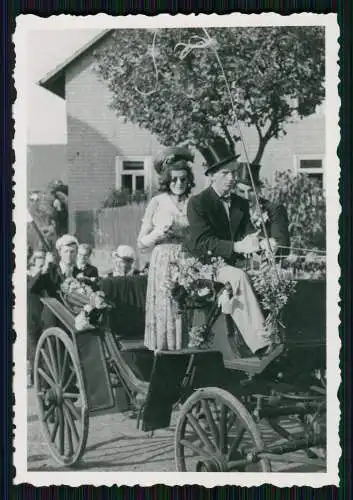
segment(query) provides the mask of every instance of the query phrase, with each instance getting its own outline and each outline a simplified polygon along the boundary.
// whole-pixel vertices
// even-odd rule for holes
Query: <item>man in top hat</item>
[[[260,166],[251,164],[250,167],[253,182],[251,182],[248,165],[240,162],[237,174],[237,188],[238,194],[249,201],[249,209],[250,219],[246,230],[246,234],[250,234],[256,231],[260,231],[259,236],[264,239],[260,242],[260,247],[266,249],[270,245],[272,252],[277,256],[289,255],[290,246],[289,225],[287,212],[284,206],[280,204],[273,203],[262,197],[262,188],[263,184],[259,178]],[[263,228],[263,222],[265,225],[266,231],[269,241],[267,241]]]
[[[216,280],[224,284],[230,282],[234,296],[231,315],[246,344],[253,353],[267,352],[271,347],[268,333],[264,327],[264,317],[247,275],[242,269],[235,267],[244,256],[259,251],[260,247],[260,241],[256,230],[251,234],[246,234],[250,218],[249,209],[249,202],[234,193],[239,166],[234,155],[230,156],[220,148],[210,148],[208,161],[209,165],[204,174],[210,178],[211,185],[200,193],[190,198],[187,212],[190,228],[188,236],[184,244],[185,249],[202,260],[206,260],[208,256],[221,257],[225,260],[226,264],[219,272]]]

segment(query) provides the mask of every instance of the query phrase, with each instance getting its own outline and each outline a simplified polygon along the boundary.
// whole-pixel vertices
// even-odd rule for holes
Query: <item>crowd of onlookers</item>
[[[122,277],[131,276],[141,273],[136,268],[136,257],[134,249],[127,245],[120,245],[111,253],[111,268],[103,274],[99,272],[98,268],[91,263],[93,248],[90,244],[81,243],[73,236],[65,234],[56,241],[54,251],[50,251],[42,244],[35,249],[28,247],[27,290],[28,305],[27,312],[28,336],[27,353],[29,382],[31,386],[36,346],[43,327],[50,325],[53,319],[50,312],[43,308],[41,297],[59,297],[62,283],[68,278],[73,278],[89,286],[93,289],[97,289],[99,278],[110,277]]]

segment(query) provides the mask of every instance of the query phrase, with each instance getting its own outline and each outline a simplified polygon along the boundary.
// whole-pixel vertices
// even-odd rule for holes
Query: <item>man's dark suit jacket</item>
[[[74,277],[78,274],[82,272],[83,273],[85,277],[92,278],[98,278],[99,274],[98,272],[98,268],[89,263],[88,263],[84,266],[86,267],[82,270],[81,270],[77,268],[77,270],[76,272],[76,268],[75,268],[73,273]]]
[[[98,268],[89,263],[87,263],[84,268],[83,270],[76,268],[74,268],[73,273],[73,277],[76,277],[78,274],[83,273],[84,277],[81,281],[82,281],[87,285],[91,287],[95,291],[97,288],[97,280],[99,276],[98,269]],[[94,281],[89,278],[95,278]],[[89,279],[84,279],[87,278]]]
[[[47,272],[40,274],[33,278],[29,288],[32,293],[43,295],[59,299],[59,295],[61,284],[64,282],[65,278],[59,265],[53,263],[49,265]],[[74,266],[72,274],[74,278],[80,272],[78,268]]]
[[[260,198],[260,203],[263,213],[268,213],[268,219],[265,223],[267,233],[269,238],[274,238],[279,246],[290,247],[289,224],[287,212],[283,205],[273,203],[263,198]],[[276,255],[289,255],[289,248],[285,249],[279,248]],[[249,219],[249,222],[246,230],[246,234],[254,233],[254,228]],[[261,230],[260,236],[265,236]]]
[[[32,278],[29,284],[29,292],[33,294],[37,294],[43,297],[51,297],[60,300],[59,294],[61,285],[64,282],[65,278],[59,265],[52,263],[49,266],[47,271]],[[55,315],[51,312],[49,308],[45,307],[42,309],[40,330],[42,330],[54,326],[59,326],[60,324]],[[73,269],[73,278],[77,275],[79,271],[76,265]]]
[[[249,221],[249,205],[247,201],[234,194],[231,198],[230,211],[230,218],[228,216],[221,200],[212,187],[209,187],[200,193],[191,197],[188,203],[187,214],[190,226],[188,233],[183,245],[185,250],[202,260],[207,260],[207,256],[221,257],[229,264],[234,264],[242,257],[233,252],[233,243],[242,239],[246,233]]]

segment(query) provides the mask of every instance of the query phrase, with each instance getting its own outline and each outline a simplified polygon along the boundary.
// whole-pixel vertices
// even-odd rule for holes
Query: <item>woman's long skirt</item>
[[[176,305],[169,295],[166,285],[169,276],[170,268],[170,264],[179,260],[182,253],[180,244],[162,244],[155,247],[152,253],[149,270],[148,279],[146,303],[146,310],[145,333],[144,343],[147,348],[151,350],[175,350],[183,348],[183,341],[177,333],[176,328],[177,314]]]

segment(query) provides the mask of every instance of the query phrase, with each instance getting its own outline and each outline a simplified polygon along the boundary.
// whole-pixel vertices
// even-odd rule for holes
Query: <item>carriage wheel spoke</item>
[[[56,408],[54,404],[52,404],[49,408],[44,414],[43,420],[46,422],[50,416],[54,413],[55,409]]]
[[[203,443],[205,447],[209,449],[212,452],[216,451],[215,446],[212,444],[204,430],[203,430],[194,416],[189,413],[185,415],[188,421],[191,426]]]
[[[57,418],[56,418],[55,422],[51,431],[50,432],[50,439],[52,443],[54,443],[56,438],[57,432],[59,426],[59,422]]]
[[[220,435],[219,443],[219,447],[220,451],[222,454],[226,452],[227,444],[227,427],[226,422],[227,412],[227,408],[223,403],[221,406],[220,416],[219,427],[219,437]]]
[[[66,431],[68,450],[67,454],[70,458],[73,455],[74,451],[73,445],[73,441],[71,429],[67,419],[66,420],[65,413],[63,414],[65,429],[66,427]]]
[[[79,397],[79,393],[69,393],[65,392],[64,394],[63,392],[63,396],[66,400],[66,398],[71,399],[76,399],[76,401]]]
[[[237,418],[237,415],[235,413],[231,413],[229,420],[227,422],[227,432],[229,435],[229,433]]]
[[[228,458],[230,457],[234,450],[238,449],[241,442],[243,438],[246,431],[246,428],[242,425],[241,425],[236,436],[231,444],[230,448],[228,452]]]
[[[64,456],[65,442],[65,426],[64,421],[62,408],[59,408],[58,414],[59,428],[59,435],[58,433],[59,441],[59,453]]]
[[[78,420],[82,419],[81,418],[80,412],[77,410],[71,401],[72,400],[65,400],[64,403],[66,406],[70,411],[73,416]]]
[[[68,379],[65,384],[63,388],[63,391],[64,393],[69,386],[75,376],[75,372],[72,366],[70,366],[71,372]]]
[[[42,377],[49,385],[49,386],[53,388],[55,387],[55,383],[49,376],[42,368],[38,367],[38,372]]]
[[[219,434],[217,426],[213,418],[212,414],[210,410],[209,405],[207,400],[202,400],[201,402],[202,408],[205,414],[208,425],[211,431],[213,437],[216,445],[219,441]]]
[[[63,362],[61,368],[60,378],[60,382],[59,382],[62,387],[63,384],[65,375],[67,366],[68,354],[68,353],[67,349],[65,349]]]
[[[40,353],[45,362],[46,365],[49,370],[52,377],[55,381],[55,373],[53,370],[52,366],[44,349],[43,347],[41,350],[40,348]]]
[[[180,442],[181,445],[193,451],[196,456],[204,457],[209,459],[213,458],[212,454],[207,450],[204,448],[199,448],[189,441],[184,439],[183,438]]]
[[[57,368],[57,372],[58,376],[57,381],[58,379],[58,383],[60,383],[61,377],[61,365],[62,367],[61,358],[61,347],[60,345],[61,343],[58,337],[55,337],[56,349]]]
[[[47,344],[49,349],[49,353],[51,361],[55,376],[54,377],[55,382],[57,382],[59,381],[58,374],[58,370],[56,362],[56,358],[54,352],[52,344],[50,337],[48,337],[47,340]]]
[[[71,431],[71,435],[75,438],[76,442],[79,443],[80,438],[78,433],[73,419],[68,409],[64,406],[63,408],[64,414],[69,426]]]

